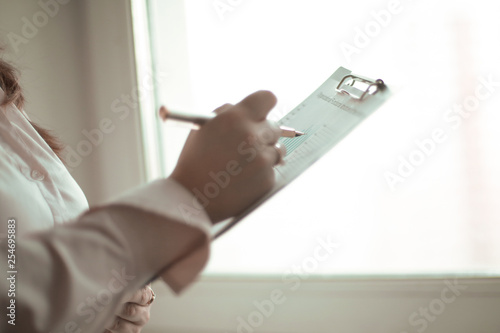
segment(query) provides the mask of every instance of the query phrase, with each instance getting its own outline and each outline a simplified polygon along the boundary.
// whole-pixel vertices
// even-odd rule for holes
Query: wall
[[[26,110],[32,120],[53,131],[68,146],[64,156],[71,172],[86,194],[91,204],[97,204],[129,188],[141,183],[143,178],[142,155],[140,144],[139,119],[137,109],[126,105],[121,99],[132,93],[136,81],[131,33],[131,21],[128,1],[91,1],[45,0],[39,1],[17,0],[13,1],[2,1],[0,15],[0,40],[5,47],[4,58],[12,61],[22,73],[21,81],[28,100]]]
[[[460,333],[481,332],[496,333],[500,331],[500,319],[498,315],[500,284],[498,279],[462,277],[458,279],[453,278],[393,276],[365,277],[311,277],[296,275],[286,281],[276,277],[256,277],[243,280],[236,277],[205,278],[189,288],[179,297],[174,295],[160,282],[152,285],[157,295],[152,308],[150,321],[143,333],[173,332],[178,333],[310,333]]]

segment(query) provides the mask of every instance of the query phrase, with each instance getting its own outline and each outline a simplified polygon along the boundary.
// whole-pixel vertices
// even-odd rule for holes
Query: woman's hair
[[[25,103],[25,99],[18,78],[17,72],[14,67],[0,58],[0,87],[4,90],[6,98],[4,100],[1,106],[7,105],[12,103],[18,107],[18,109],[23,109]],[[42,128],[34,123],[30,121],[31,124],[34,128],[56,154],[61,158],[60,154],[64,147],[58,139],[47,130]]]

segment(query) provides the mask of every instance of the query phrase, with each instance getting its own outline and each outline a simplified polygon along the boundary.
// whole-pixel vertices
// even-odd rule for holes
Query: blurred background
[[[206,113],[226,102],[236,103],[249,93],[259,89],[269,89],[277,95],[279,103],[270,117],[279,119],[313,92],[340,64],[361,75],[383,79],[393,91],[392,99],[299,180],[215,244],[213,258],[207,270],[215,273],[280,274],[299,256],[314,244],[316,236],[329,234],[344,238],[344,244],[333,259],[317,269],[320,274],[353,273],[406,273],[485,272],[498,270],[500,262],[500,210],[497,206],[500,198],[500,137],[494,125],[499,124],[500,48],[494,41],[500,29],[493,17],[500,7],[489,2],[375,1],[340,2],[336,1],[244,1],[224,5],[220,2],[187,1],[182,2],[149,1],[151,41],[154,69],[164,77],[157,86],[156,101],[177,110]],[[159,131],[163,139],[163,174],[168,174],[173,167],[187,130],[164,125]]]
[[[496,315],[500,300],[499,274],[500,262],[500,133],[500,64],[498,4],[490,1],[422,1],[400,0],[343,2],[328,0],[234,0],[30,1],[1,1],[0,39],[5,48],[4,56],[20,69],[28,100],[26,111],[38,123],[55,131],[66,144],[66,164],[94,206],[126,190],[157,177],[167,176],[175,164],[188,130],[174,124],[158,122],[157,109],[163,104],[174,110],[207,113],[225,103],[236,103],[254,90],[269,89],[275,93],[279,102],[269,118],[278,120],[301,102],[342,65],[363,76],[383,79],[393,92],[387,102],[306,173],[214,243],[211,259],[201,281],[177,300],[161,283],[154,287],[160,291],[147,332],[333,332],[384,332],[421,332],[424,326],[410,315],[439,296],[449,279],[459,278],[470,289],[439,313],[439,320],[427,321],[426,332],[469,332],[482,326],[482,332],[499,332],[500,322]],[[268,316],[254,304],[270,298],[273,290],[284,290],[286,300]],[[327,242],[333,250],[320,258],[317,249]],[[114,127],[104,134],[101,123],[108,118]]]

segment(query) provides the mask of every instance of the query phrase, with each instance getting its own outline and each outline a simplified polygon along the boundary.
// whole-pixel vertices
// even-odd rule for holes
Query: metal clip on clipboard
[[[350,95],[356,99],[362,100],[367,94],[371,95],[376,93],[377,91],[382,90],[385,86],[384,82],[380,79],[374,80],[350,74],[345,76],[344,76],[337,86],[336,89],[337,92]]]

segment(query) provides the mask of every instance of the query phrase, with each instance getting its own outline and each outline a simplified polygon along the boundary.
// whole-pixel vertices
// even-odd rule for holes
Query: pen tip
[[[296,137],[301,136],[306,134],[306,133],[298,131],[296,131],[296,136],[295,134]]]

